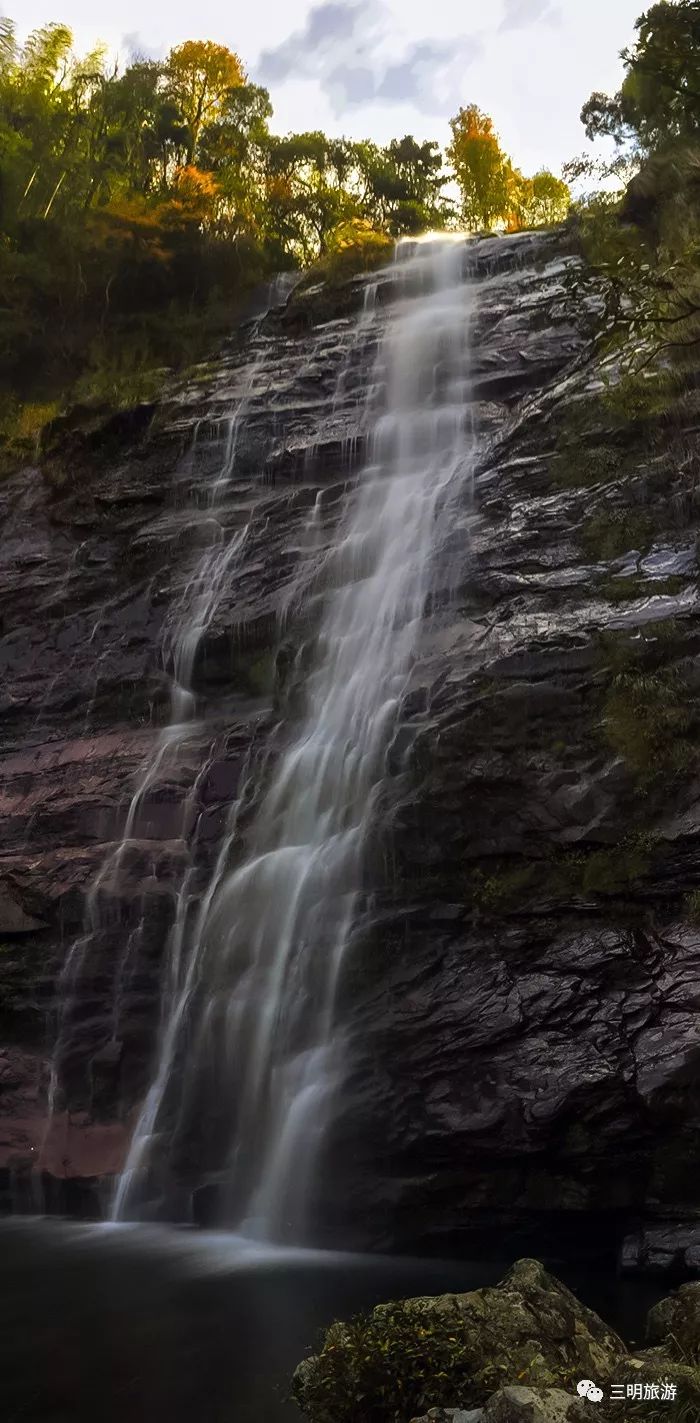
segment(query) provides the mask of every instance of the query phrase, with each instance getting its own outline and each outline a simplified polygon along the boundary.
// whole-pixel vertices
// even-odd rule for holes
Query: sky
[[[0,8],[16,21],[20,36],[51,20],[61,20],[73,29],[77,49],[88,50],[100,39],[125,60],[135,55],[157,58],[185,39],[212,39],[237,51],[251,78],[270,89],[276,132],[321,128],[331,134],[384,142],[406,133],[447,143],[449,118],[462,105],[474,102],[492,116],[504,147],[520,169],[531,173],[544,166],[558,172],[563,162],[588,148],[579,118],[580,108],[593,90],[615,91],[622,73],[619,51],[633,40],[634,20],[645,7],[641,0],[427,0],[256,0],[235,4],[223,0],[151,0],[120,0],[107,6],[103,0],[4,0]]]

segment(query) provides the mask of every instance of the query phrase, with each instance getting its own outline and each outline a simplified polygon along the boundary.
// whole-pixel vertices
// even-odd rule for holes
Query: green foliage
[[[358,274],[372,272],[392,260],[394,243],[388,234],[375,230],[366,222],[357,219],[340,226],[330,237],[325,254],[308,269],[295,286],[289,301],[289,315],[305,324],[327,320],[343,309],[351,310],[355,301],[349,281]]]
[[[610,747],[623,758],[641,788],[647,788],[660,776],[687,774],[697,764],[699,720],[695,696],[680,669],[670,659],[680,635],[672,620],[631,638],[623,634],[602,634],[601,639],[601,659],[608,675],[602,710],[601,730]]]
[[[360,220],[354,220],[340,226],[330,237],[325,258],[317,264],[309,275],[317,280],[321,278],[333,284],[338,284],[359,273],[373,271],[390,261],[394,246],[393,240],[385,233],[372,228],[369,224]]]
[[[485,1389],[474,1386],[474,1366],[464,1347],[464,1327],[457,1308],[420,1310],[413,1305],[395,1304],[331,1327],[311,1368],[302,1365],[295,1376],[293,1387],[294,1398],[311,1423],[407,1423],[433,1406],[450,1406],[485,1397]]]
[[[166,94],[174,109],[184,120],[187,132],[186,152],[188,165],[193,163],[197,144],[203,125],[217,119],[231,90],[244,84],[245,76],[241,63],[237,56],[223,46],[207,41],[187,41],[170,51],[165,69]]]
[[[489,229],[499,220],[504,219],[509,210],[511,170],[494,129],[493,121],[473,104],[461,109],[451,121],[452,139],[446,153],[455,173],[462,193],[462,217],[469,230]]]
[[[604,578],[597,584],[596,593],[612,603],[623,603],[637,600],[644,597],[675,596],[682,592],[688,585],[688,579],[679,576],[671,577],[667,579],[651,581],[640,576]]]
[[[687,919],[694,925],[700,925],[700,890],[695,890],[686,896],[684,903],[684,913]]]
[[[531,864],[525,864],[514,867],[495,870],[487,875],[480,869],[473,872],[469,885],[472,901],[475,906],[487,913],[500,914],[519,907],[527,897],[528,890],[532,889],[538,877],[539,866]]]
[[[670,272],[666,263],[658,259],[639,230],[620,221],[619,203],[597,197],[575,209],[574,233],[584,263],[581,269],[573,268],[565,279],[570,296],[578,307],[592,311],[591,334],[597,337],[600,353],[617,353],[618,364],[627,362],[632,371],[646,364],[655,347],[661,344],[658,318],[666,314],[672,289]]]
[[[658,672],[654,674],[629,673],[618,676],[605,702],[603,727],[607,740],[616,752],[622,755],[630,768],[645,777],[670,772],[686,772],[697,759],[697,746],[690,734],[696,727],[688,688],[674,672]]]
[[[69,401],[86,388],[127,390],[128,376],[111,379],[114,366],[133,364],[143,382],[142,364],[177,366],[178,331],[193,322],[207,333],[217,310],[228,325],[249,290],[276,271],[302,266],[333,283],[385,262],[394,239],[455,222],[457,205],[444,193],[451,177],[438,144],[405,135],[381,146],[369,141],[330,137],[317,129],[280,136],[269,131],[272,108],[267,90],[249,82],[238,55],[213,41],[186,40],[160,61],[138,60],[120,72],[101,47],[83,57],[74,54],[71,32],[64,24],[47,24],[19,44],[10,20],[0,22],[0,393],[30,405]],[[568,202],[566,184],[545,171],[525,180],[500,150],[491,121],[472,106],[455,117],[450,155],[463,190],[465,217],[470,227],[539,225],[560,219]],[[138,349],[123,357],[133,337]]]
[[[508,222],[510,228],[527,228],[550,227],[565,221],[571,204],[571,194],[567,182],[546,170],[541,170],[531,178],[525,177],[516,170],[511,169],[510,206]]]
[[[587,898],[591,896],[616,896],[630,892],[648,873],[655,841],[651,835],[633,831],[617,846],[573,853],[561,857],[552,864],[550,884],[555,894]]]
[[[97,357],[89,368],[85,370],[74,386],[73,395],[77,403],[92,405],[106,404],[116,410],[128,408],[141,402],[155,399],[162,385],[163,369],[155,364],[155,354],[149,359],[137,358],[128,347],[106,351],[102,360]]]
[[[21,48],[7,25],[0,51],[0,392],[28,406],[25,424],[34,406],[83,393],[79,388],[119,359],[127,371],[140,365],[140,350],[145,347],[153,364],[164,345],[168,366],[181,328],[195,322],[208,329],[211,309],[234,304],[276,264],[262,237],[238,230],[222,232],[227,199],[211,173],[188,163],[193,125],[201,131],[224,105],[220,87],[212,99],[212,83],[196,90],[196,114],[178,108],[176,71],[197,82],[201,71],[184,63],[192,47],[182,46],[162,65],[139,61],[121,74],[110,72],[100,51],[79,60],[73,53],[70,31],[52,24],[32,34]],[[228,82],[242,73],[236,57],[214,46]],[[194,45],[204,74],[213,47]]]
[[[612,98],[596,92],[585,105],[581,115],[588,137],[612,136],[618,144],[633,142],[650,151],[669,136],[697,135],[700,125],[700,8],[696,0],[677,0],[671,4],[663,0],[649,8],[636,22],[637,39],[633,47],[622,52],[625,74],[621,88]]]
[[[618,348],[630,370],[644,370],[662,355],[678,364],[694,364],[696,348],[700,345],[700,63],[700,4],[695,0],[655,3],[636,22],[636,43],[622,54],[626,72],[620,91],[611,97],[596,92],[581,112],[589,138],[612,137],[619,148],[618,158],[607,165],[582,158],[567,167],[567,176],[579,178],[597,171],[608,177],[614,173],[629,184],[621,203],[618,194],[601,192],[579,206],[577,218],[582,250],[604,311],[597,328],[604,346]]]
[[[614,509],[594,514],[584,522],[580,536],[582,546],[587,556],[595,561],[612,560],[632,551],[647,552],[654,535],[654,522],[649,514],[626,509]]]
[[[680,373],[667,369],[647,369],[637,374],[630,372],[617,381],[610,382],[602,398],[606,408],[623,424],[632,424],[656,420],[660,417],[673,411],[675,398],[684,391],[684,382]]]
[[[594,445],[587,447],[582,444],[568,444],[562,440],[561,446],[552,458],[550,465],[550,473],[553,483],[561,488],[575,488],[581,486],[593,486],[614,478],[619,474],[625,463],[625,456],[616,446],[604,444]]]
[[[449,177],[443,171],[443,157],[436,142],[418,143],[410,134],[399,140],[392,140],[384,150],[369,144],[354,145],[354,159],[367,189],[367,216],[376,227],[382,227],[396,237],[431,229],[443,228],[453,215],[453,203],[442,194]]]
[[[617,208],[595,202],[580,213],[579,235],[588,275],[605,305],[597,327],[605,349],[620,351],[623,367],[637,380],[654,365],[662,380],[672,378],[668,370],[669,360],[682,369],[689,362],[694,367],[694,353],[700,334],[700,289],[698,271],[700,248],[700,216],[699,195],[700,149],[688,145],[681,151],[660,153],[651,158],[630,185],[623,204]],[[666,356],[666,369],[659,367],[657,357]]]
[[[468,887],[471,903],[480,913],[497,919],[530,908],[536,902],[628,896],[648,874],[657,840],[650,832],[632,829],[617,845],[552,854],[545,859],[491,869],[488,873],[479,869],[470,875]]]
[[[461,191],[463,223],[469,231],[488,231],[499,224],[511,231],[533,227],[550,226],[564,221],[569,210],[570,192],[567,183],[547,170],[541,170],[531,178],[526,177],[515,167],[502,149],[491,118],[472,103],[451,119],[452,140],[446,151]]]
[[[630,672],[638,668],[644,670],[656,670],[667,666],[683,647],[685,634],[682,624],[672,618],[662,622],[654,623],[633,634],[615,631],[602,631],[599,635],[599,662],[601,670],[607,670],[613,675]]]
[[[24,461],[33,462],[40,451],[42,430],[60,413],[59,402],[19,402],[11,397],[6,397],[0,404],[0,474],[11,471]]]
[[[71,32],[63,25],[47,25],[18,45],[11,22],[0,23],[0,394],[29,407],[82,397],[87,387],[100,398],[111,387],[125,393],[133,367],[140,387],[148,373],[141,367],[176,366],[184,359],[180,330],[227,328],[248,291],[277,270],[325,261],[331,281],[383,262],[395,236],[445,224],[453,210],[442,191],[447,180],[439,145],[405,136],[381,147],[312,131],[279,137],[269,131],[272,107],[266,90],[248,82],[238,55],[211,41],[187,40],[159,62],[139,60],[120,73],[100,50],[81,58],[73,53]],[[23,424],[35,420],[29,408]]]

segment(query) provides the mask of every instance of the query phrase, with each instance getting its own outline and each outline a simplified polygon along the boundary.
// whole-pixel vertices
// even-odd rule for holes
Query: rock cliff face
[[[445,517],[421,651],[392,750],[364,907],[341,996],[353,1052],[317,1183],[318,1238],[384,1248],[504,1251],[504,1232],[541,1254],[625,1248],[627,1262],[692,1266],[700,1204],[700,1033],[699,715],[700,662],[696,553],[698,453],[693,407],[628,409],[613,400],[562,282],[575,264],[555,235],[474,243],[475,290],[473,416],[480,438],[473,494]],[[321,557],[364,456],[364,405],[383,309],[395,296],[391,273],[378,276],[375,317],[361,314],[367,278],[335,294],[312,290],[238,332],[220,358],[155,408],[54,430],[41,469],[23,469],[1,486],[2,844],[0,863],[0,1156],[6,1192],[26,1202],[33,1162],[60,1203],[85,1208],[87,1187],[118,1170],[152,1067],[167,937],[185,871],[203,885],[219,848],[230,803],[270,756],[296,712],[302,655],[322,601]],[[229,454],[227,413],[242,401],[232,480],[217,510],[220,539],[242,534],[214,615],[198,644],[194,673],[199,715],[176,757],[156,757],[169,716],[171,629],[197,559],[213,537],[206,490]],[[194,1144],[182,1178],[205,1216],[216,1194],[216,1159]],[[147,767],[149,782],[113,875],[134,788]]]

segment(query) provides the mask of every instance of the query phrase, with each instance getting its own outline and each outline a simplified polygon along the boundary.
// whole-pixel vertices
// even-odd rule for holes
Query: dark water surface
[[[0,1222],[0,1418],[3,1423],[199,1423],[282,1423],[301,1418],[288,1395],[292,1370],[331,1321],[390,1298],[473,1288],[497,1281],[511,1263],[436,1262],[270,1249],[225,1234],[149,1227],[77,1225],[45,1220]],[[559,1274],[628,1338],[640,1337],[646,1310],[662,1291],[657,1287],[593,1278],[573,1278],[563,1269]]]

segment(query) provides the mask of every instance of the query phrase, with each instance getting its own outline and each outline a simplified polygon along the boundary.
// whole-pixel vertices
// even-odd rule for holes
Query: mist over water
[[[33,1220],[0,1221],[3,1270],[0,1294],[0,1355],[4,1417],[35,1423],[121,1423],[127,1417],[135,1423],[230,1423],[292,1423],[301,1416],[289,1393],[292,1371],[335,1318],[346,1318],[386,1300],[470,1289],[496,1283],[510,1262],[403,1259],[273,1247],[228,1234],[144,1225],[94,1226]],[[641,1338],[646,1309],[664,1292],[660,1282],[577,1276],[563,1270],[563,1278],[631,1338]]]

